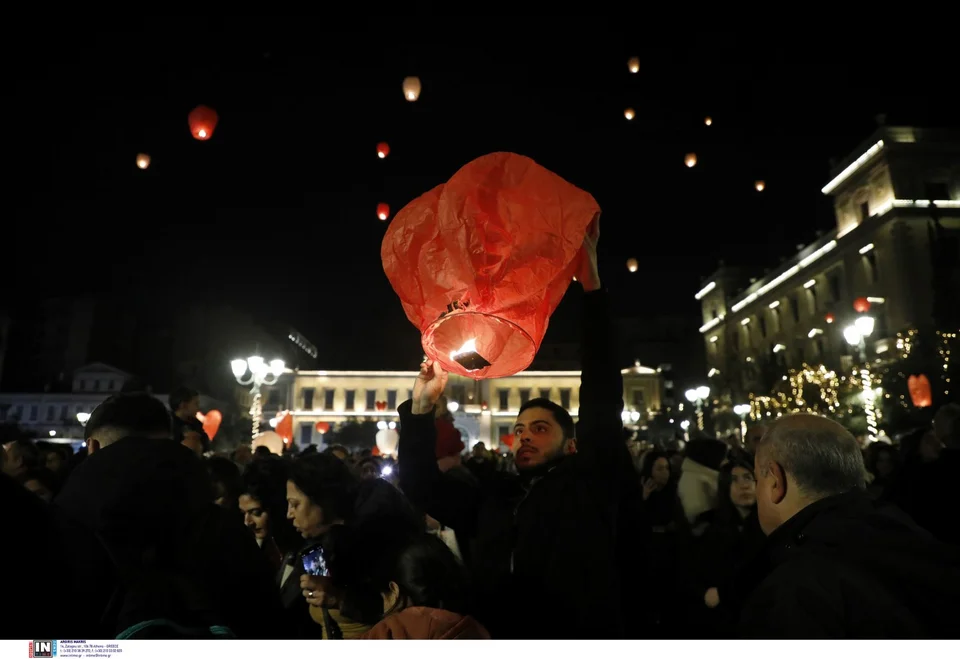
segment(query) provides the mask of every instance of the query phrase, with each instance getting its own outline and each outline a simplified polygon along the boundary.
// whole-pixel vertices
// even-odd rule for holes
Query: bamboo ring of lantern
[[[151,157],[147,154],[143,153],[139,153],[136,158],[136,165],[139,169],[143,170],[147,169],[150,165],[151,161]]]
[[[639,57],[631,57],[628,61],[628,68],[630,72],[635,74],[639,72],[640,66],[640,62]]]
[[[690,168],[694,167],[697,163],[697,157],[695,153],[687,153],[684,160],[686,167]]]
[[[377,207],[377,215],[380,220],[383,221],[387,220],[390,212],[389,205],[385,203],[380,203]]]
[[[704,121],[705,125],[707,126],[711,126],[712,124],[712,118],[708,116],[707,116]]]
[[[390,148],[387,142],[381,142],[377,144],[377,154],[380,159],[384,159],[388,156],[390,152]]]
[[[762,180],[757,180],[755,183],[755,187],[756,191],[761,192],[765,189],[765,182]]]
[[[629,272],[633,273],[638,270],[638,263],[637,259],[633,258],[629,258],[626,263]]]
[[[635,112],[633,108],[626,108],[624,112],[624,116],[628,121],[634,119],[635,115]]]
[[[419,78],[415,76],[409,76],[404,79],[402,85],[404,96],[407,101],[412,102],[417,101],[421,92],[421,83]]]

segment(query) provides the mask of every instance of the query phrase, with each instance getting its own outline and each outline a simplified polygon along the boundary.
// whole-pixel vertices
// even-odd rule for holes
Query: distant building
[[[843,330],[855,320],[854,299],[868,298],[876,325],[868,343],[868,358],[874,360],[895,352],[897,332],[919,327],[955,330],[960,321],[960,132],[899,127],[882,127],[842,163],[821,191],[834,197],[837,228],[809,245],[772,272],[744,288],[742,273],[722,268],[709,277],[696,295],[702,306],[701,334],[705,345],[708,371],[714,391],[735,404],[744,402],[750,392],[769,391],[770,381],[788,368],[799,368],[804,363],[824,363],[836,369],[850,363],[854,350],[844,341]]]
[[[268,419],[283,406],[279,398],[286,396],[286,409],[293,411],[295,442],[299,444],[319,443],[321,438],[315,427],[319,420],[333,424],[355,420],[398,421],[396,407],[412,396],[412,388],[417,371],[289,371],[276,386],[267,388],[264,415]],[[468,445],[482,440],[490,447],[498,447],[501,435],[510,434],[520,407],[531,398],[545,397],[561,405],[576,419],[579,408],[580,371],[524,371],[510,377],[477,381],[454,374],[450,376],[446,394],[457,409],[454,415]],[[648,419],[661,409],[663,392],[662,376],[654,369],[635,365],[623,371],[624,385],[625,417],[637,421]]]

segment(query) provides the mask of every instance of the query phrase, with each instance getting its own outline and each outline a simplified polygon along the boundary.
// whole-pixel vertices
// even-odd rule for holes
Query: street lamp
[[[91,414],[87,412],[77,412],[76,417],[78,423],[85,427],[91,416]]]
[[[251,392],[253,400],[250,410],[252,421],[252,436],[256,437],[259,433],[260,420],[262,413],[262,401],[260,389],[264,385],[274,385],[285,370],[285,362],[281,359],[274,359],[268,363],[260,356],[255,355],[249,357],[245,360],[241,359],[235,359],[231,361],[231,367],[237,383],[243,386],[251,385]]]
[[[685,396],[689,402],[696,405],[697,417],[697,425],[699,430],[704,430],[704,420],[703,405],[710,395],[710,389],[706,386],[700,386],[694,389],[690,389],[685,392]]]
[[[866,353],[866,338],[872,334],[875,326],[875,320],[872,316],[862,315],[857,318],[853,324],[844,328],[843,333],[845,340],[852,346],[858,346],[860,359],[864,366],[859,371],[863,391],[862,398],[867,424],[868,441],[872,442],[876,441],[878,433],[875,403],[875,394],[872,384],[872,378]]]
[[[741,421],[740,427],[741,433],[741,442],[745,437],[747,430],[745,419],[752,409],[750,404],[738,404],[733,407],[734,413],[740,417]]]

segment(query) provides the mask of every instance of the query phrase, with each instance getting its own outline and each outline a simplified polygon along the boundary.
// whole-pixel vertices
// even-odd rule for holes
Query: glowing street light
[[[252,437],[256,437],[259,433],[260,420],[262,415],[262,404],[261,387],[265,385],[269,386],[276,383],[285,370],[285,362],[281,359],[273,359],[268,363],[260,356],[254,355],[245,359],[235,359],[231,361],[231,368],[237,382],[242,386],[251,386],[251,392],[253,400],[250,410],[252,421]]]
[[[702,385],[696,388],[689,389],[685,392],[685,396],[689,402],[696,404],[697,418],[697,425],[700,430],[704,430],[704,418],[703,407],[710,394],[710,388]]]

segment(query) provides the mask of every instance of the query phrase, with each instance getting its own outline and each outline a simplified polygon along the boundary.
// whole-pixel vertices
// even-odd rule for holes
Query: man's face
[[[199,396],[181,403],[181,409],[182,413],[185,418],[196,418],[197,413],[200,411],[199,404]]]
[[[244,524],[253,534],[258,539],[266,539],[269,535],[269,515],[258,500],[251,497],[247,494],[242,494],[238,501],[239,508],[244,517]]]
[[[552,412],[546,409],[533,407],[523,411],[518,417],[514,427],[515,438],[513,449],[516,466],[520,469],[526,469],[536,467],[554,459],[562,454],[564,443],[563,431],[557,422]]]

